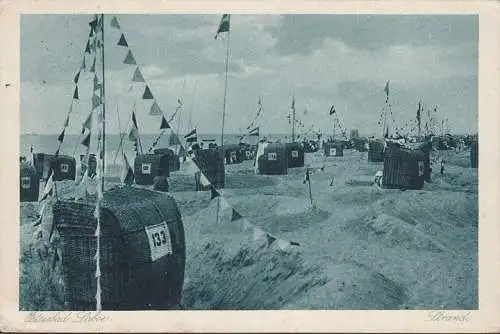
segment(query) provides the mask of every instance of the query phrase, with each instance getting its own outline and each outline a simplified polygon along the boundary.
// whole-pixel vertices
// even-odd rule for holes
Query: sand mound
[[[312,290],[307,295],[300,299],[290,303],[283,308],[287,309],[347,309],[358,310],[381,309],[398,309],[406,298],[404,289],[400,285],[381,274],[371,270],[359,263],[352,262],[350,263],[341,263],[332,265],[327,268],[328,276],[330,280],[326,285]]]
[[[298,253],[290,254],[272,250],[266,246],[250,245],[240,245],[231,251],[227,243],[215,242],[207,242],[195,251],[189,262],[189,269],[183,294],[183,307],[208,310],[233,310],[280,309],[286,304],[304,295],[315,286],[322,285],[326,282],[318,267],[307,265]]]
[[[384,213],[376,216],[366,216],[356,222],[351,222],[345,229],[364,238],[378,239],[386,245],[390,247],[401,247],[411,249],[423,250],[437,252],[447,251],[447,248],[436,240],[425,234],[406,222],[396,217],[388,215]]]

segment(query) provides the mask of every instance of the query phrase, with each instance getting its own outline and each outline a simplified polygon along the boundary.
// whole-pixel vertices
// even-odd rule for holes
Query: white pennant
[[[205,173],[201,172],[200,181],[203,186],[205,186],[205,187],[210,185],[210,182],[204,174]]]
[[[266,233],[264,231],[257,227],[254,227],[253,240],[255,241],[265,236]]]

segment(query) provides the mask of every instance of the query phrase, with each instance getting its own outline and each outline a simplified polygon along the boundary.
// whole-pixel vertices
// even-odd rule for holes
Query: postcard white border
[[[208,0],[190,1],[110,1],[101,3],[95,0],[79,1],[18,0],[0,3],[0,130],[2,163],[0,169],[1,214],[0,219],[1,236],[0,249],[0,330],[61,332],[66,331],[128,331],[155,332],[159,331],[192,332],[206,331],[245,332],[271,331],[288,332],[304,331],[313,332],[414,332],[418,331],[447,332],[500,331],[500,296],[499,291],[500,275],[499,180],[500,144],[499,132],[500,120],[500,51],[499,35],[500,19],[499,3],[492,1],[300,1],[216,1]],[[92,13],[96,12],[115,13],[304,13],[366,14],[479,14],[479,130],[480,136],[479,173],[479,225],[479,311],[471,311],[469,322],[428,322],[429,311],[205,311],[139,312],[103,312],[107,320],[101,323],[25,323],[26,312],[18,312],[19,229],[18,183],[20,59],[19,43],[20,37],[20,13]],[[465,314],[462,310],[448,314]]]

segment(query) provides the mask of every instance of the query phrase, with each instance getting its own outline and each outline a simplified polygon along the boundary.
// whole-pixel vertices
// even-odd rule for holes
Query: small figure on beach
[[[442,177],[444,174],[444,160],[441,160],[441,170],[440,171]]]

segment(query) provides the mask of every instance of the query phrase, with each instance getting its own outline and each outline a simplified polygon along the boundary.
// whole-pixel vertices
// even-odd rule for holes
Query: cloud
[[[308,118],[302,120],[307,126],[314,125],[326,132],[331,131],[331,120],[328,116],[329,107],[334,104],[347,127],[373,132],[378,131],[377,120],[385,99],[383,88],[387,80],[391,79],[391,96],[394,114],[399,119],[413,118],[419,98],[429,105],[439,105],[442,114],[454,119],[453,123],[463,132],[470,123],[477,127],[477,17],[402,17],[339,16],[233,15],[231,25],[227,105],[226,132],[235,132],[245,127],[255,114],[257,98],[262,96],[264,107],[262,131],[279,132],[290,131],[286,116],[289,111],[292,95],[296,96],[297,112],[308,108]],[[181,129],[187,130],[189,117],[202,132],[220,132],[224,95],[224,76],[227,36],[214,40],[215,31],[220,20],[220,15],[158,15],[146,16],[120,15],[119,19],[128,42],[147,82],[164,113],[169,116],[175,111],[177,98],[182,95],[185,101]],[[57,133],[73,93],[72,79],[81,62],[81,56],[88,33],[88,16],[37,17],[23,19],[22,30],[22,127],[24,131],[42,130]],[[129,93],[134,66],[122,64],[127,49],[116,45],[121,32],[108,28],[106,54],[107,82],[106,93],[110,132],[116,132],[129,119],[134,103],[142,132],[158,132],[159,120],[148,115],[152,101],[141,100],[144,84],[135,84]],[[82,119],[88,114],[90,97],[85,90],[93,77],[82,76],[80,85],[82,100],[78,104]],[[40,39],[44,41],[48,49],[39,47]],[[44,27],[37,32],[37,25],[42,23]],[[43,117],[32,114],[37,109]]]

